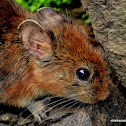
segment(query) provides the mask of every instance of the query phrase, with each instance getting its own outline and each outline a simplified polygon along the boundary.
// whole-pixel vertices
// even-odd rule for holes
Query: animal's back
[[[20,7],[21,6],[17,4],[12,0],[1,0],[0,3],[0,34],[1,32],[0,39],[0,95],[1,93],[0,101],[5,101],[9,100],[11,96],[11,92],[15,92],[15,93],[19,91],[16,89],[15,91],[15,87],[19,84],[21,83],[21,79],[25,74],[27,78],[27,75],[29,58],[30,56],[28,52],[24,49],[23,44],[19,39],[19,32],[17,28],[20,23],[24,20],[26,19],[28,13]],[[6,93],[4,93],[7,88],[10,92]],[[9,89],[10,85],[13,85],[13,89]],[[3,100],[3,95],[5,95],[4,99]],[[7,94],[9,93],[9,95]]]

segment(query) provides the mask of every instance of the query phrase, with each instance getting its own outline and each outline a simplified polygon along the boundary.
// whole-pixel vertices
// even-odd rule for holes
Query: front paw
[[[43,118],[44,119],[48,117],[47,116],[46,107],[42,101],[37,101],[31,104],[30,105],[28,108],[29,110],[32,114],[33,115],[36,122],[41,122]]]

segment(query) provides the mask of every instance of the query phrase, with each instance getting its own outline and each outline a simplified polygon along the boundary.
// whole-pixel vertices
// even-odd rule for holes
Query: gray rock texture
[[[100,42],[104,49],[105,50],[108,61],[114,75],[115,74],[118,78],[118,79],[122,84],[122,85],[126,87],[126,0],[81,0],[84,8],[87,10],[91,19],[91,21],[96,39],[99,43]]]

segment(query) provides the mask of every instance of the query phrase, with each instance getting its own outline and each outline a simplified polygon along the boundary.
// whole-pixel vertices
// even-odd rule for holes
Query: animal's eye
[[[88,79],[90,76],[90,71],[86,68],[79,68],[76,72],[76,74],[78,78],[78,79],[83,80],[88,80]]]

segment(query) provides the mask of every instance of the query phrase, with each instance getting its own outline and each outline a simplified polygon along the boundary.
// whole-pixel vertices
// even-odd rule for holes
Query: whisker
[[[82,124],[83,115],[82,115],[80,120],[79,118],[79,126],[83,125]]]
[[[44,114],[49,111],[58,106],[65,103],[66,102],[70,101],[71,100],[67,100],[60,102],[60,103],[55,105],[43,113]],[[64,100],[63,98],[62,100]]]
[[[96,104],[93,104],[92,107],[92,114],[91,112],[92,118],[92,122],[94,125],[95,121],[95,116],[93,115],[95,115],[93,111],[95,111],[96,114],[96,110],[98,106],[97,102]]]
[[[81,108],[85,106],[85,104],[81,102],[77,101],[76,102],[78,103],[75,103],[72,107],[76,105],[76,104],[79,104],[79,106],[77,106],[75,112],[76,112]],[[65,124],[64,126],[67,126],[65,125],[69,122],[70,118]],[[78,121],[80,122],[78,126],[80,126],[80,125],[82,121]],[[83,118],[83,117],[82,116],[82,118]],[[82,120],[82,119],[81,118],[81,120]]]
[[[75,101],[75,103],[69,107],[67,109],[64,113],[66,113],[66,111],[67,111],[74,106],[79,103],[79,101]],[[65,125],[63,126],[66,126],[70,119],[65,123]]]
[[[79,106],[77,107],[76,111],[80,109],[81,107],[82,105],[83,107],[83,103],[81,102],[79,102]]]
[[[49,99],[55,98],[57,96],[51,96],[53,97],[49,97],[37,102],[36,102],[28,107],[22,112],[18,115],[21,115],[32,107],[35,106],[35,105],[41,103],[39,102],[43,102]]]
[[[53,102],[49,104],[48,104],[40,109],[37,110],[24,119],[21,123],[22,124],[30,117],[35,113],[50,105],[54,104],[63,100],[64,99],[60,99],[58,100]],[[52,107],[46,111],[41,115],[43,115],[54,108],[55,107],[57,106],[64,102],[64,101],[60,103],[59,104],[54,106],[54,107]]]
[[[82,123],[83,117],[83,116],[82,114],[81,119],[79,119],[79,125],[77,126],[83,126],[83,121]],[[85,105],[83,102],[82,102],[81,102],[78,108],[78,110],[86,106]],[[76,109],[76,111],[77,111],[77,110]]]
[[[95,121],[93,121],[94,119],[93,114],[93,110],[94,106],[93,103],[90,107],[90,115],[92,123]]]
[[[70,103],[75,103],[69,107],[65,110],[65,114],[66,112],[67,111],[80,102],[77,101],[72,102]],[[66,105],[65,106],[65,107],[69,105],[68,104]]]
[[[64,102],[60,103],[61,105],[63,103],[64,105],[65,102],[69,102],[69,101],[71,102],[63,106],[61,106],[62,108],[67,106],[77,101],[72,101],[69,99]],[[53,117],[55,114],[51,115],[49,118],[50,120],[52,116]],[[59,104],[55,106],[53,107],[57,107]],[[67,109],[66,111],[64,113],[66,113]],[[42,123],[41,121],[40,123]],[[71,107],[71,106],[70,105],[70,107]],[[64,115],[65,114],[63,114],[63,115]]]
[[[63,105],[65,106],[60,106],[63,108],[77,101],[71,101],[70,99],[70,103]],[[66,109],[64,113],[66,113],[67,110]],[[49,117],[51,118],[53,116],[55,116],[53,115],[51,116]],[[70,107],[71,107],[71,106],[70,105]],[[64,114],[63,113],[63,115],[64,115]]]
[[[50,108],[41,115],[43,115],[56,107],[60,105],[65,103],[65,102],[72,101],[68,99],[69,100],[62,99],[63,101],[58,104],[57,104]],[[40,110],[41,109],[37,110],[40,111]],[[64,100],[65,100],[66,101],[64,101]],[[52,116],[51,115],[51,117],[52,117]],[[40,123],[41,123],[41,122],[40,121]]]

